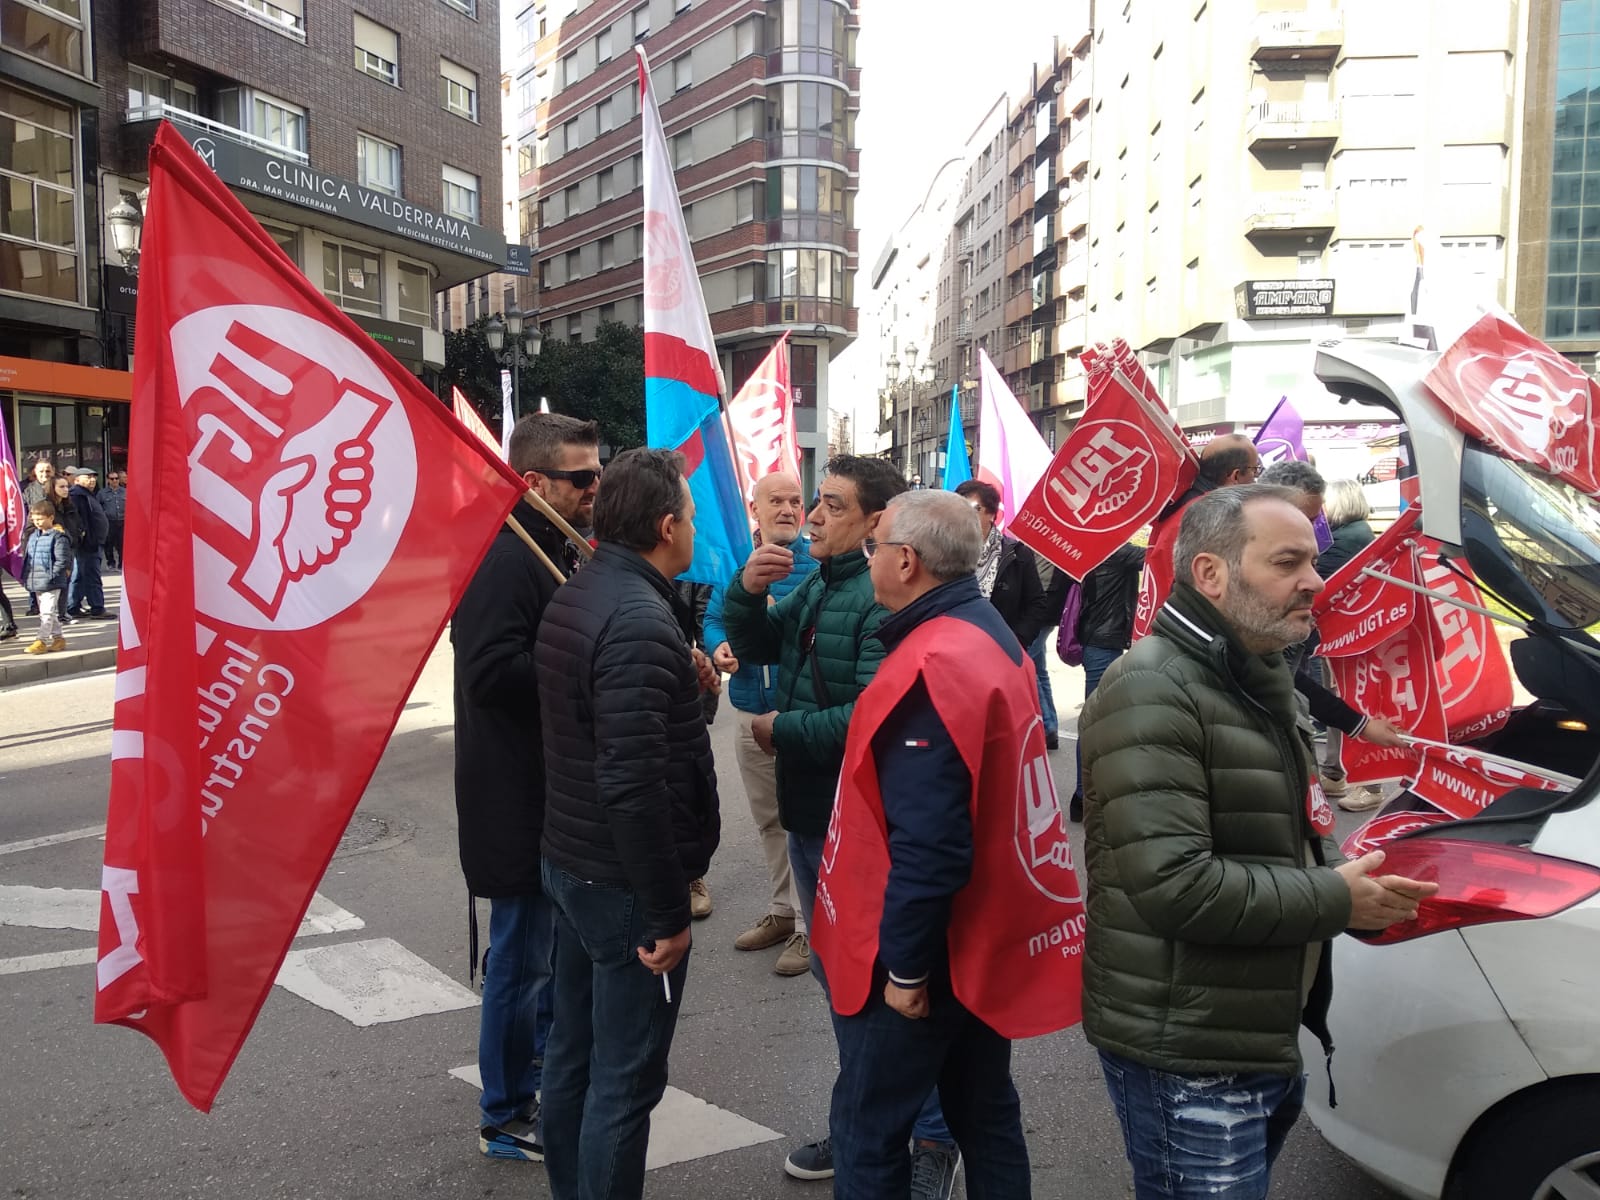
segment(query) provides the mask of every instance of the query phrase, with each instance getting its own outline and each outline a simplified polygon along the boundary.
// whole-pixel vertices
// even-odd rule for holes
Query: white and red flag
[[[1052,461],[1049,447],[985,352],[980,349],[980,421],[976,478],[997,488],[1001,494],[1001,512],[997,520],[1002,532],[1008,532],[1023,502],[1033,491]]]
[[[1504,314],[1485,313],[1445,350],[1424,381],[1460,428],[1504,452],[1509,458],[1541,468],[1590,496],[1600,497],[1600,388],[1582,369],[1532,336]]]
[[[1512,672],[1492,619],[1453,600],[1483,606],[1485,602],[1469,564],[1462,558],[1443,559],[1433,539],[1423,539],[1417,563],[1423,585],[1430,590],[1429,600],[1439,633],[1440,643],[1436,669],[1450,743],[1472,742],[1497,731],[1509,720],[1515,702]]]
[[[456,418],[480,441],[499,457],[502,453],[502,445],[488,428],[475,408],[459,388],[453,386],[451,390],[452,409]]]
[[[140,1030],[160,1045],[181,1093],[208,1111],[250,1028],[422,665],[493,534],[524,488],[428,391],[302,275],[184,140],[162,123],[150,154],[151,193],[143,233],[122,609],[94,1019]]]
[[[1184,450],[1169,425],[1119,370],[1113,370],[1097,383],[1096,394],[1012,522],[1011,533],[1079,581],[1146,525],[1171,499],[1182,468]]]
[[[1331,576],[1312,604],[1320,638],[1316,654],[1329,659],[1370,652],[1391,636],[1397,627],[1411,624],[1422,601],[1418,594],[1401,584],[1419,584],[1417,556],[1421,504],[1409,505],[1381,536],[1360,550]],[[1368,574],[1369,569],[1402,581],[1398,583]]]
[[[1566,791],[1575,786],[1576,781],[1556,779],[1529,767],[1466,747],[1432,745],[1420,747],[1423,761],[1416,777],[1408,786],[1414,794],[1454,818],[1468,819],[1481,813],[1490,803],[1514,789],[1529,788],[1545,791]]]
[[[801,477],[800,460],[790,380],[789,335],[786,331],[728,405],[728,417],[740,470],[740,480],[746,500],[750,499],[754,483],[767,475],[782,472]]]

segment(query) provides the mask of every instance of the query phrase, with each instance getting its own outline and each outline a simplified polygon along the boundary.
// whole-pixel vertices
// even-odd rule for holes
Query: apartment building
[[[986,352],[1051,446],[1082,410],[1085,384],[1076,356],[1084,346],[1087,270],[1090,68],[1090,5],[1082,3],[1063,11],[1064,24],[1075,32],[1056,36],[1049,56],[1020,70],[1020,87],[995,99],[968,137],[959,155],[938,167],[921,201],[880,253],[871,278],[870,319],[879,343],[880,400],[879,451],[929,484],[941,479],[954,388],[968,442],[978,439],[978,352]]]
[[[1430,281],[1449,279],[1452,292],[1509,302],[1517,274],[1517,157],[1524,90],[1526,5],[1515,0],[1344,0],[1339,4],[1183,0],[1172,5],[1101,4],[1094,40],[1093,141],[1089,177],[1088,340],[1125,336],[1142,353],[1190,436],[1252,427],[1286,394],[1308,420],[1308,447],[1332,473],[1359,473],[1363,445],[1388,433],[1373,413],[1340,409],[1312,377],[1313,346],[1329,337],[1400,337],[1422,245]]]
[[[546,338],[585,341],[604,320],[641,324],[643,229],[635,45],[644,45],[652,61],[655,85],[708,309],[730,387],[737,390],[785,330],[791,334],[791,367],[807,486],[827,447],[828,364],[857,334],[854,276],[859,260],[854,204],[860,176],[853,124],[859,108],[859,70],[854,66],[857,19],[855,0],[538,0],[522,14],[536,38],[533,70],[518,72],[512,92],[532,102],[533,124],[519,135],[520,191],[534,253],[538,319]]]

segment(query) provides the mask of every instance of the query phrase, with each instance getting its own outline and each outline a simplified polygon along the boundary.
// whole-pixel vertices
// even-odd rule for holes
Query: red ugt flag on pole
[[[755,481],[780,471],[800,477],[800,463],[790,379],[789,332],[785,332],[728,405],[728,418],[740,467],[741,484],[749,501]]]
[[[521,482],[473,440],[436,399],[310,284],[183,140],[163,123],[150,154],[151,197],[144,226],[124,578],[95,1018],[140,1030],[160,1045],[183,1096],[208,1111],[246,1036],[426,657],[494,532],[523,490]]]

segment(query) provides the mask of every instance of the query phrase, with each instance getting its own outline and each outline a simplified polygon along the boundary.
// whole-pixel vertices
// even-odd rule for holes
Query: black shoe
[[[75,620],[84,620],[85,614],[82,609],[74,609],[68,608],[61,615],[65,618],[71,618]]]
[[[1047,749],[1051,750],[1055,750],[1059,748],[1059,738],[1057,732],[1046,732],[1045,739]]]
[[[1083,797],[1076,793],[1070,798],[1068,815],[1070,822],[1082,824],[1083,818]]]
[[[39,616],[39,611],[37,605],[34,605],[27,608],[24,615],[30,617]]]
[[[89,619],[102,621],[105,620],[117,620],[117,615],[103,610],[98,611],[91,611],[88,615]]]
[[[8,623],[0,628],[0,641],[10,640],[18,637],[19,633],[18,628],[15,623]]]

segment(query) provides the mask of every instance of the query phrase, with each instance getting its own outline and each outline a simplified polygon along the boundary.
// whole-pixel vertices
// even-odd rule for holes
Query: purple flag
[[[1283,461],[1310,461],[1303,443],[1304,422],[1286,396],[1281,398],[1255,436],[1254,440],[1264,468]],[[1314,525],[1319,551],[1327,549],[1332,543],[1332,535],[1325,516],[1319,513]]]
[[[4,408],[0,406],[0,567],[21,582],[23,575],[23,548],[29,520],[25,507],[16,463],[5,424]]]

